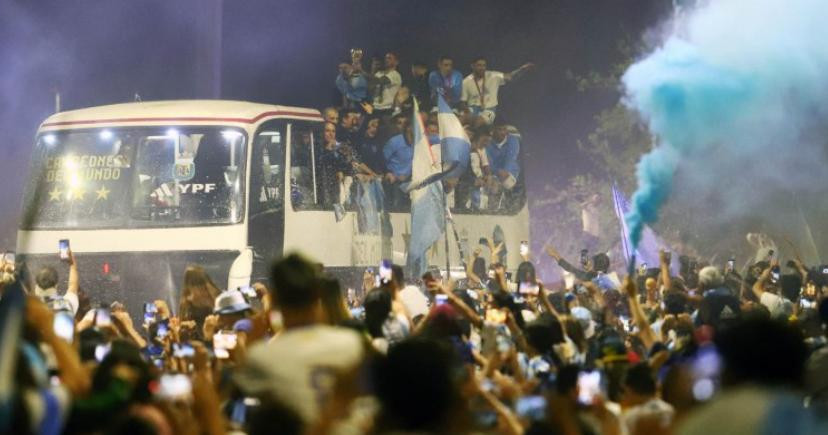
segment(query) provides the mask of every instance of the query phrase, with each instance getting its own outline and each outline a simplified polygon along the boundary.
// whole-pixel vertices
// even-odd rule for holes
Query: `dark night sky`
[[[578,153],[576,141],[589,131],[596,111],[613,103],[614,95],[588,96],[577,93],[573,83],[564,77],[567,70],[578,72],[604,68],[615,60],[617,39],[625,34],[637,37],[667,14],[668,0],[604,1],[600,0],[476,1],[225,0],[223,28],[222,98],[316,107],[331,104],[336,65],[347,57],[350,47],[364,47],[368,55],[380,55],[386,50],[397,50],[402,58],[401,71],[408,71],[410,60],[421,59],[431,65],[439,54],[450,54],[465,75],[472,55],[487,55],[491,69],[508,71],[529,60],[539,65],[531,74],[501,90],[501,113],[524,132],[530,193],[587,168],[586,159]],[[0,5],[0,130],[3,134],[0,174],[6,179],[0,192],[0,242],[12,245],[32,139],[39,122],[54,110],[53,90],[57,85],[63,94],[63,110],[130,100],[137,90],[145,100],[201,97],[195,92],[194,75],[199,66],[193,50],[199,38],[205,38],[195,25],[202,1],[194,0],[36,0],[1,0]]]

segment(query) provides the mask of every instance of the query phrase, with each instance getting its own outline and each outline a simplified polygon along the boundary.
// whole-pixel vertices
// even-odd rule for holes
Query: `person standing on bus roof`
[[[429,74],[428,81],[431,91],[432,103],[436,102],[438,94],[443,96],[448,104],[453,108],[460,102],[462,83],[462,74],[453,68],[453,58],[446,56],[442,56],[438,59],[437,66],[437,70],[433,71]]]
[[[401,76],[397,70],[398,60],[398,55],[392,51],[385,54],[384,69],[374,73],[374,84],[373,114],[382,117],[388,117],[393,109],[394,101],[397,93],[402,83]]]
[[[460,98],[471,110],[475,116],[481,116],[490,125],[493,121],[497,110],[499,87],[518,77],[535,65],[531,63],[524,64],[516,70],[508,73],[496,71],[487,71],[487,59],[481,56],[475,59],[471,65],[473,72],[462,81],[462,93]]]

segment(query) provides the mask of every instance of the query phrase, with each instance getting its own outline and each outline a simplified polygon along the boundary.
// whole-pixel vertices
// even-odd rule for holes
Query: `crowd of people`
[[[452,282],[433,270],[420,277],[406,277],[402,267],[386,262],[364,271],[362,289],[343,289],[322,265],[295,253],[273,261],[269,281],[238,289],[221,289],[200,266],[187,267],[177,300],[146,301],[142,317],[133,319],[119,301],[91,302],[79,284],[78,261],[72,253],[29,276],[25,266],[3,257],[0,279],[0,432],[55,434],[129,433],[134,434],[210,433],[347,434],[429,433],[582,434],[825,433],[828,414],[828,301],[828,266],[807,267],[797,258],[782,264],[773,251],[763,252],[741,272],[730,261],[722,265],[700,263],[671,274],[669,253],[662,252],[658,268],[642,269],[621,279],[609,271],[610,259],[603,253],[569,262],[551,245],[539,258],[522,249],[524,260],[512,275],[500,262],[503,245],[489,242],[470,253],[465,279]],[[554,260],[569,279],[546,285],[535,277],[534,263]]]
[[[362,192],[370,192],[374,183],[383,193],[384,209],[395,211],[405,210],[409,202],[407,187],[411,180],[414,137],[413,126],[414,108],[418,107],[426,135],[432,147],[440,144],[438,115],[440,98],[452,113],[457,116],[471,143],[470,162],[453,171],[443,162],[448,175],[443,181],[450,207],[456,210],[506,210],[517,206],[523,191],[520,170],[520,135],[514,127],[506,123],[498,108],[500,88],[521,76],[533,66],[530,62],[508,73],[488,70],[486,57],[477,57],[471,65],[471,74],[465,77],[455,68],[453,58],[441,56],[432,72],[424,62],[412,62],[409,76],[404,78],[399,70],[400,60],[397,53],[388,51],[383,58],[372,58],[368,70],[363,65],[363,49],[353,49],[349,61],[340,64],[335,83],[341,97],[341,105],[322,109],[325,124],[322,142],[314,158],[319,175],[315,181],[323,205],[345,210],[349,207],[356,207]],[[294,180],[294,199],[305,198],[310,188],[299,180]]]

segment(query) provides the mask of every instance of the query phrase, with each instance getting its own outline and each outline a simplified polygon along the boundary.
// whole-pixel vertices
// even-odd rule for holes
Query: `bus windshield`
[[[100,228],[129,228],[225,224],[239,222],[243,215],[246,136],[242,130],[230,128],[200,127],[148,127],[112,128],[48,132],[38,136],[33,155],[32,168],[24,206],[23,229]]]

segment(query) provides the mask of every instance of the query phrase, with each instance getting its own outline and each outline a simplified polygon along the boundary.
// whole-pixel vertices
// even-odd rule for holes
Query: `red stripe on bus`
[[[67,125],[90,124],[116,123],[129,122],[220,122],[243,123],[252,124],[266,117],[275,116],[289,116],[309,118],[320,121],[323,119],[320,115],[301,112],[277,111],[271,111],[262,113],[253,118],[229,118],[207,117],[179,117],[137,118],[126,118],[104,119],[69,121],[45,123],[41,127],[67,126]]]

